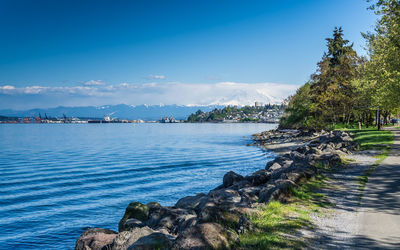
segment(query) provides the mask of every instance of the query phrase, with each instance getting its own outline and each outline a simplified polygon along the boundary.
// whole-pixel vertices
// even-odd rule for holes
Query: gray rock
[[[242,201],[244,195],[248,200],[249,203],[252,203],[257,202],[259,193],[262,188],[261,186],[255,186],[251,187],[246,187],[238,190],[238,191],[242,196]]]
[[[289,162],[285,164],[282,167],[272,171],[268,173],[270,176],[271,180],[273,180],[277,179],[284,173],[290,172],[291,171],[297,167],[295,166],[298,166],[295,162],[292,162],[290,165]],[[300,163],[296,163],[298,164],[302,164],[302,162],[298,162]]]
[[[179,208],[183,208],[196,210],[198,205],[207,198],[207,195],[202,193],[194,196],[187,196],[178,200],[178,201],[175,205],[175,207]]]
[[[149,213],[153,212],[152,211],[160,209],[162,206],[157,202],[150,202],[145,205],[149,208]]]
[[[123,231],[124,229],[124,225],[127,220],[132,218],[137,219],[141,221],[145,221],[148,219],[149,213],[149,208],[145,205],[141,203],[137,202],[131,202],[127,208],[123,217],[120,221],[119,224],[119,231]]]
[[[146,226],[147,227],[135,228],[127,231],[123,231],[118,234],[117,237],[116,236],[112,245],[112,250],[125,250],[136,242],[136,241],[145,236],[147,236],[155,232],[155,231],[150,228]]]
[[[244,177],[245,179],[241,181],[235,183],[234,185],[230,186],[230,189],[236,190],[236,191],[242,188],[248,187],[252,186],[252,183],[245,177]]]
[[[87,230],[80,236],[76,242],[75,246],[75,250],[100,250],[104,248],[110,247],[114,240],[117,236],[117,232],[111,230],[99,228],[92,228]]]
[[[229,187],[236,183],[237,182],[241,181],[245,178],[244,177],[232,171],[230,171],[226,173],[223,178],[223,186],[225,187]]]
[[[346,135],[344,136],[342,136],[342,141],[353,141],[353,140],[350,136]]]
[[[287,197],[290,193],[290,189],[291,187],[295,187],[296,185],[295,183],[287,179],[283,180],[278,180],[273,184],[267,185],[267,187],[266,187],[260,191],[259,201],[260,203],[262,202],[267,203],[273,200],[278,200]]]
[[[319,155],[316,157],[316,161],[321,163],[330,167],[333,167],[338,165],[341,163],[341,159],[339,155],[337,154],[328,153],[324,153],[324,154]]]
[[[252,185],[257,186],[261,185],[265,183],[270,179],[270,175],[269,175],[268,171],[264,170],[259,170],[255,172],[250,176],[246,176],[246,178]],[[275,163],[273,164],[278,164],[276,163]]]
[[[225,229],[220,225],[216,223],[202,223],[190,228],[189,228],[180,235],[178,237],[174,244],[173,249],[231,249],[231,242],[238,242],[238,237],[236,233]]]
[[[204,222],[213,222],[217,221],[221,217],[222,209],[216,204],[212,202],[208,202],[206,206],[202,207],[198,214],[199,221],[203,223]]]
[[[260,190],[259,197],[259,202],[262,203],[268,203],[270,200],[273,193],[276,189],[276,186],[273,184],[268,184],[268,185]]]
[[[154,232],[154,233],[148,235],[140,238],[134,243],[130,246],[129,245],[128,250],[146,250],[161,249],[159,250],[167,249],[171,249],[172,245],[170,238],[166,235],[162,233],[158,232]]]
[[[279,164],[275,162],[275,163],[270,166],[268,170],[269,171],[274,171],[279,169],[283,167]]]
[[[175,234],[182,230],[182,228],[187,226],[187,220],[191,220],[192,218],[196,218],[197,216],[194,210],[180,208],[170,207],[162,207],[161,209],[153,211],[150,215],[148,220],[147,225],[154,229],[165,228],[170,233]]]
[[[232,189],[227,188],[225,189],[211,191],[208,196],[211,198],[214,203],[219,205],[220,206],[225,209],[228,209],[240,203],[241,199],[240,195],[237,191]]]
[[[131,229],[137,227],[143,227],[146,225],[143,222],[137,219],[133,218],[129,219],[127,219],[122,226],[122,227],[120,231],[130,230]]]
[[[295,183],[298,183],[301,179],[306,178],[306,175],[301,171],[293,171],[295,172],[290,172],[283,175],[285,175],[283,179],[287,179]]]

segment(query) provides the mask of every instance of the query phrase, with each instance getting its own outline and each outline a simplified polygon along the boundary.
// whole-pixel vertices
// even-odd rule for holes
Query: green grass
[[[349,158],[346,157],[342,155],[340,155],[342,165],[344,166],[355,162],[356,160]]]
[[[354,140],[360,143],[361,147],[362,150],[369,149],[380,149],[384,150],[386,149],[390,149],[390,144],[393,144],[394,138],[393,132],[381,130],[380,131],[376,130],[356,130],[358,131],[354,131],[355,135]]]
[[[240,248],[245,249],[280,249],[284,248],[297,249],[305,248],[305,243],[299,238],[293,236],[298,229],[305,227],[312,227],[310,216],[310,212],[318,212],[321,207],[331,206],[332,204],[328,202],[325,196],[314,191],[327,186],[325,182],[328,178],[318,175],[317,177],[301,184],[296,188],[291,189],[292,195],[287,202],[283,203],[276,201],[271,202],[267,205],[260,205],[255,213],[248,215],[257,230],[240,235]]]
[[[358,130],[359,128],[359,127],[358,123],[352,123],[348,124],[338,123],[339,124],[335,124],[334,129],[337,130]],[[370,126],[367,128],[363,123],[362,128],[362,129],[376,129],[376,127],[372,126],[372,127]]]
[[[377,130],[376,127],[368,127],[370,128],[365,128],[361,130],[357,128],[338,128],[338,130],[340,130],[353,133],[354,135],[354,140],[359,143],[360,143],[361,149],[362,150],[372,149],[383,150],[389,149],[392,148],[388,145],[393,144],[394,138],[394,136],[392,132],[384,130]]]
[[[287,202],[283,203],[277,201],[271,202],[267,205],[260,205],[255,213],[249,214],[249,217],[257,230],[240,235],[240,249],[280,249],[284,248],[293,249],[301,249],[306,247],[306,243],[296,236],[296,231],[304,227],[313,227],[309,216],[313,212],[321,212],[321,209],[334,206],[324,195],[317,192],[317,190],[325,188],[335,188],[326,184],[329,179],[319,174],[316,178],[307,181],[301,184],[296,188],[291,188],[291,196]],[[394,140],[394,135],[388,131],[379,131],[372,127],[358,131],[358,127],[346,130],[354,133],[356,141],[360,143],[362,149],[374,149],[381,150],[381,154],[376,156],[377,160],[358,180],[360,185],[360,189],[363,190],[371,174],[387,156]],[[317,164],[317,168],[325,172],[333,171],[330,167],[322,164]],[[348,164],[352,162],[351,159],[342,158],[342,164]]]

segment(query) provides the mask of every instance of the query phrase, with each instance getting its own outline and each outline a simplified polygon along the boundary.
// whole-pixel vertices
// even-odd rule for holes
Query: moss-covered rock
[[[125,226],[124,225],[127,220],[133,218],[139,220],[143,222],[147,220],[149,216],[149,207],[141,203],[137,202],[131,202],[127,208],[123,217],[120,221],[119,224],[119,230],[120,232],[125,230]]]

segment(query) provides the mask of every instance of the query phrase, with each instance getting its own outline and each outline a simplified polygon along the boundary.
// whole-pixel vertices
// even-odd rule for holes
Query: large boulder
[[[276,181],[274,182],[276,183],[268,185],[260,191],[259,200],[260,203],[267,203],[273,200],[281,200],[282,198],[286,198],[290,193],[290,189],[291,187],[295,187],[296,185],[297,184],[292,181],[287,179],[281,179]]]
[[[136,242],[136,241],[145,236],[147,236],[155,232],[155,231],[150,228],[146,226],[147,227],[143,227],[139,228],[139,227],[131,229],[132,230],[120,232],[115,238],[113,243],[112,246],[112,250],[125,250],[127,249]]]
[[[260,190],[259,194],[259,198],[258,202],[261,203],[267,203],[271,200],[273,192],[276,190],[276,186],[273,184],[267,184],[265,187]]]
[[[180,208],[191,209],[196,210],[199,204],[206,199],[207,199],[207,195],[202,193],[194,196],[187,196],[178,200],[178,201],[175,205],[175,207]]]
[[[241,196],[240,195],[236,190],[227,188],[226,189],[216,190],[209,192],[209,196],[212,200],[215,203],[219,206],[224,209],[229,209],[240,204],[241,200]]]
[[[291,158],[296,164],[301,163],[305,163],[307,162],[307,158],[306,158],[305,154],[303,154],[297,151],[292,151],[290,154]]]
[[[145,205],[149,208],[149,213],[153,212],[152,211],[160,209],[162,206],[157,202],[150,202]]]
[[[291,171],[295,169],[295,168],[299,166],[296,164],[301,164],[299,165],[303,164],[299,162],[298,163],[291,161],[287,161],[283,162],[283,165],[276,165],[276,168],[271,168],[268,170],[268,174],[269,174],[271,179],[273,180],[277,179],[284,173],[290,172]],[[272,167],[275,165],[271,166]]]
[[[230,185],[230,189],[236,190],[236,191],[240,189],[245,187],[249,187],[253,185],[252,184],[247,178],[249,176],[243,177],[246,178],[241,181],[237,182],[231,186]]]
[[[254,203],[258,201],[258,196],[262,187],[263,186],[254,186],[250,187],[245,187],[238,190],[239,194],[241,194],[242,198],[243,201],[244,197],[247,199],[249,204]]]
[[[137,219],[141,221],[145,221],[148,219],[149,213],[149,207],[141,203],[137,202],[131,202],[127,208],[123,217],[120,221],[119,224],[119,230],[120,232],[124,230],[124,225],[127,220],[132,218]]]
[[[202,206],[201,207],[199,212],[198,213],[198,217],[200,222],[214,222],[218,220],[222,216],[220,216],[222,212],[221,208],[214,202],[211,200],[210,200],[207,202]]]
[[[189,228],[179,235],[174,244],[173,249],[231,249],[231,242],[238,242],[238,237],[236,233],[225,229],[220,225],[216,223],[202,223],[190,228]]]
[[[175,234],[196,223],[197,216],[194,210],[172,207],[163,207],[158,210],[152,211],[149,216],[149,220],[146,222],[149,227],[156,229],[166,229],[170,234]]]
[[[245,187],[238,190],[239,194],[243,195],[244,194],[251,196],[258,196],[259,193],[262,188],[262,186],[252,186],[250,187]]]
[[[240,218],[235,215],[235,211],[240,208],[247,207],[249,203],[249,199],[241,194],[237,191],[232,189],[222,189],[220,190],[214,190],[209,193],[208,199],[203,202],[199,205],[198,218],[200,223],[209,222],[220,222],[232,224],[236,224]]]
[[[123,224],[120,230],[121,231],[129,230],[133,228],[139,227],[143,227],[146,225],[143,222],[137,219],[133,218],[129,219],[127,219]]]
[[[144,236],[140,238],[127,249],[130,250],[150,250],[157,249],[162,250],[167,249],[171,249],[172,245],[171,239],[165,234],[159,232],[155,232],[146,236]]]
[[[231,186],[237,182],[241,181],[245,178],[244,177],[232,171],[230,171],[226,173],[223,178],[223,186],[226,188]]]
[[[252,185],[257,186],[261,185],[265,183],[270,179],[270,174],[269,176],[268,171],[262,169],[255,172],[250,176],[247,176],[245,177],[247,181],[249,181]],[[274,165],[278,163],[274,163]]]
[[[280,156],[276,158],[272,161],[267,162],[265,169],[267,170],[275,163],[277,163],[281,165],[284,165],[285,160],[286,161],[290,161],[291,159],[291,158],[289,154],[285,154],[285,155]]]
[[[76,250],[100,250],[104,248],[110,247],[117,235],[117,232],[111,230],[99,228],[92,228],[87,230],[80,236],[76,242],[75,249]]]
[[[316,158],[316,161],[326,166],[333,167],[341,164],[341,159],[339,155],[337,154],[328,153],[324,153],[320,155],[319,154]]]

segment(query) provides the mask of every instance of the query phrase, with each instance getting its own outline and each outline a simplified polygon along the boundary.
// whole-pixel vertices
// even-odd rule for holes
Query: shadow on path
[[[371,175],[365,189],[363,198],[361,204],[358,222],[360,226],[359,235],[354,240],[355,246],[362,248],[363,246],[367,248],[389,248],[400,249],[400,129],[387,128],[394,133],[395,137],[394,143],[388,156],[375,171]]]

